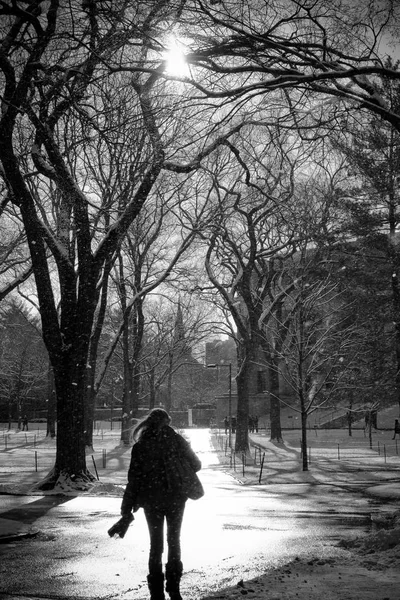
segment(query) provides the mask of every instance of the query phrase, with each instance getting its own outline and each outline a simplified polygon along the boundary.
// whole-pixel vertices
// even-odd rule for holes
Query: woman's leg
[[[180,542],[181,530],[185,507],[185,500],[180,500],[175,502],[174,502],[167,508],[165,512],[167,524],[167,533],[168,555],[168,563],[179,561],[181,560],[181,546]]]
[[[150,539],[149,568],[149,573],[162,573],[163,536],[164,538],[164,513],[161,509],[153,507],[148,507],[144,506],[144,511],[149,531]]]
[[[170,505],[166,511],[167,529],[168,555],[168,561],[166,567],[166,589],[170,596],[171,600],[182,600],[180,593],[180,580],[182,575],[183,567],[181,560],[181,550],[180,539],[181,529],[185,506],[185,500],[181,500]]]
[[[148,586],[151,600],[165,600],[164,589],[164,575],[162,571],[163,538],[164,524],[164,512],[158,508],[152,507],[144,507],[144,511],[149,530],[150,540],[150,549],[148,567],[149,565],[149,574],[147,577]]]

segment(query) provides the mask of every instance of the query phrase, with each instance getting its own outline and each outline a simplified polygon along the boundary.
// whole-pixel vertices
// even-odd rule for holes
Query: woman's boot
[[[166,568],[166,590],[170,596],[171,600],[182,600],[182,597],[180,593],[180,582],[183,570],[183,566],[181,561],[172,561],[167,563]]]
[[[149,574],[147,577],[148,586],[150,593],[150,600],[165,600],[164,589],[164,573],[156,573],[154,574]]]

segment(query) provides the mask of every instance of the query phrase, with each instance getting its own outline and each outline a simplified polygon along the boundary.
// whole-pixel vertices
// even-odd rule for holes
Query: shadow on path
[[[77,496],[45,496],[33,501],[1,513],[0,516],[3,519],[15,520],[20,522],[22,521],[26,524],[31,525],[38,519],[46,515],[48,511],[57,506],[65,503],[75,498]]]

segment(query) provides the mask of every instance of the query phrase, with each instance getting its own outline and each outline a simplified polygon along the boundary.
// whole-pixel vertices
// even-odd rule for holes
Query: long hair
[[[133,441],[137,441],[144,435],[155,435],[165,426],[170,424],[171,419],[167,411],[161,408],[155,408],[150,411],[148,415],[141,420],[136,426],[133,431],[132,435]]]

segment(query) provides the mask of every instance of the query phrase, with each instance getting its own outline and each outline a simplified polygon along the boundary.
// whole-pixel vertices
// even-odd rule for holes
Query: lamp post
[[[205,367],[209,368],[228,367],[229,371],[229,385],[228,408],[228,442],[230,449],[232,446],[232,441],[231,437],[232,431],[232,396],[231,381],[231,377],[232,363],[223,364],[225,363],[221,363],[219,364],[209,364]]]

